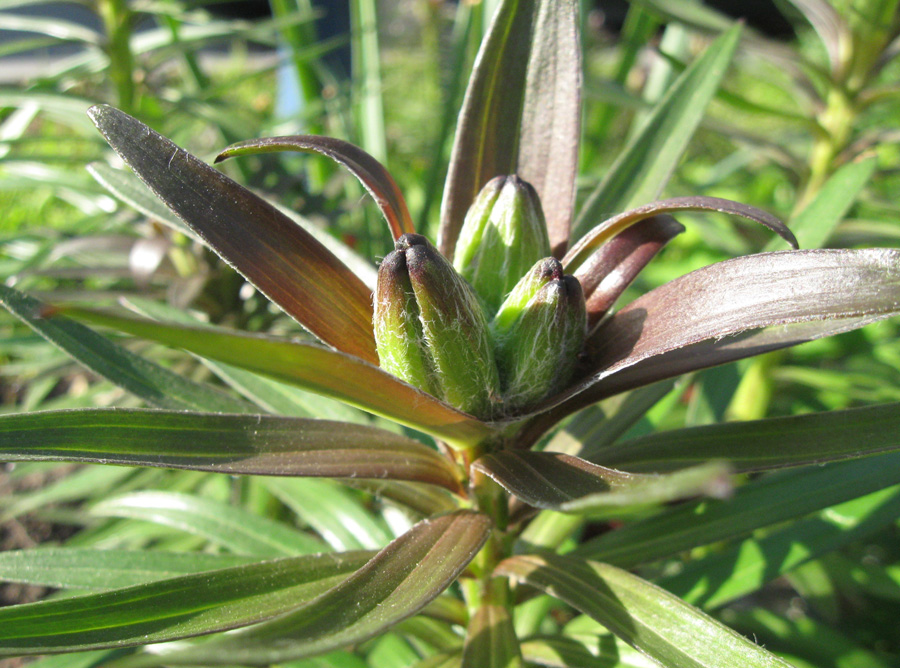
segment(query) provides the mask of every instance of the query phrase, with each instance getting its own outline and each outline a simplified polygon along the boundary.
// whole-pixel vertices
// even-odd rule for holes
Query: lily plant
[[[190,230],[315,338],[283,339],[211,327],[144,304],[142,315],[44,304],[4,286],[2,304],[79,361],[145,400],[153,408],[75,410],[0,417],[0,459],[66,461],[188,469],[238,475],[332,477],[357,485],[405,509],[411,527],[379,549],[303,554],[210,567],[211,561],[100,593],[0,609],[0,655],[20,655],[102,650],[102,666],[271,665],[338,651],[394,630],[418,639],[419,666],[690,666],[769,667],[790,665],[673,594],[630,571],[696,547],[718,542],[896,484],[897,406],[687,429],[618,442],[619,437],[683,374],[846,331],[900,313],[900,250],[798,250],[792,233],[772,215],[742,204],[704,196],[657,200],[738,46],[739,26],[723,34],[682,74],[600,183],[576,211],[576,180],[581,124],[581,48],[576,0],[502,1],[478,56],[459,119],[436,241],[416,231],[400,189],[383,166],[356,146],[324,136],[289,136],[247,141],[224,150],[219,159],[272,151],[314,152],[332,158],[355,175],[378,204],[396,243],[376,272],[342,248],[343,257],[270,204],[120,110],[100,105],[88,113],[112,148]],[[179,376],[106,339],[70,316],[190,351],[221,369],[311,390],[403,427],[271,415],[265,405]],[[735,258],[687,274],[616,308],[632,279],[684,228],[672,216],[685,211],[721,211],[764,225],[794,249]],[[731,474],[838,460],[846,462],[752,482]],[[617,520],[591,539],[573,540],[587,520]],[[555,608],[572,621],[547,636],[547,612]],[[114,559],[78,550],[70,558],[99,560],[115,570]]]

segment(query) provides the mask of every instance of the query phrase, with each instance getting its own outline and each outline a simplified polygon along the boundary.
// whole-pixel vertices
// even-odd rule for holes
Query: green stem
[[[126,0],[98,0],[97,8],[106,32],[106,52],[109,59],[109,77],[116,89],[117,106],[126,113],[133,114],[136,104],[136,90],[133,77],[134,61],[130,43],[133,23],[133,14],[129,8]]]

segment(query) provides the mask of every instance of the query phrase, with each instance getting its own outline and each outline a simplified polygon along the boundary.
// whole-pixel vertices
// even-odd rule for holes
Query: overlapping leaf
[[[202,162],[127,114],[107,106],[95,106],[90,109],[90,116],[110,144],[154,192],[168,206],[215,251],[289,314],[324,341],[340,350],[370,362],[377,362],[372,329],[372,310],[369,289],[321,244],[270,205],[218,171]]]

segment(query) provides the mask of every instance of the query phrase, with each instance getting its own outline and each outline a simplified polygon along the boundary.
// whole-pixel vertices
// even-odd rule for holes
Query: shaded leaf
[[[464,446],[492,434],[492,427],[403,382],[379,368],[354,357],[320,346],[219,329],[189,327],[165,324],[95,311],[67,307],[66,312],[136,335],[141,336],[245,369],[328,396],[445,439],[450,443]]]
[[[572,0],[505,0],[498,8],[478,55],[462,108],[445,188],[438,245],[444,256],[451,257],[466,212],[483,186],[494,176],[517,174],[533,184],[544,204],[552,246],[560,252],[567,242],[574,198],[574,183],[580,134],[581,47],[578,32],[578,4]]]
[[[349,553],[340,555],[312,555],[275,560],[181,577],[93,595],[0,608],[0,656],[11,656],[130,646],[176,639],[244,626],[284,612],[332,587],[365,564],[371,553]]]
[[[290,613],[265,624],[191,648],[166,654],[165,663],[175,665],[202,663],[212,665],[228,665],[236,663],[262,665],[315,655],[373,637],[386,628],[412,615],[449,586],[480,548],[489,534],[491,523],[487,516],[469,511],[458,512],[422,521],[377,554],[370,562],[341,584]]]
[[[9,461],[49,460],[191,469],[234,474],[260,475],[386,478],[427,482],[460,492],[460,484],[449,461],[427,446],[406,437],[372,427],[312,419],[113,409],[44,412],[0,417],[0,458]]]
[[[482,603],[472,616],[467,627],[462,659],[463,665],[484,668],[522,668],[523,664],[519,644],[508,608],[501,605]]]
[[[521,643],[523,658],[530,663],[551,668],[660,668],[660,664],[633,649],[610,635],[601,639],[596,634],[591,637],[586,636],[578,639],[562,636],[528,638]]]
[[[665,591],[627,572],[610,565],[568,556],[515,556],[500,563],[495,572],[532,586],[560,599],[596,620],[625,641],[669,668],[699,668],[703,667],[740,668],[790,668],[789,664],[753,644],[745,638]]]
[[[344,166],[356,177],[375,201],[388,223],[395,240],[405,233],[416,233],[403,195],[393,178],[384,166],[373,157],[357,146],[336,138],[305,135],[296,135],[249,140],[232,145],[221,152],[216,159],[216,163],[232,157],[282,151],[296,151],[322,154]]]
[[[242,508],[209,499],[182,493],[161,491],[138,491],[104,499],[90,507],[90,515],[97,517],[112,517],[136,519],[163,525],[203,537],[238,554],[272,557],[325,551],[324,545],[314,537],[303,533],[286,524],[257,515]]]
[[[744,471],[819,463],[900,450],[900,403],[745,422],[733,422],[653,433],[606,448],[598,455],[597,462],[630,470],[659,471],[682,467],[716,458],[727,459],[738,471]]]
[[[372,309],[369,289],[320,243],[269,204],[213,168],[200,161],[135,119],[111,107],[100,105],[91,108],[89,115],[111,145],[155,194],[216,252],[291,316],[328,344],[370,362],[377,362],[372,331]]]
[[[46,306],[39,301],[4,285],[0,285],[0,303],[39,334],[91,370],[151,404],[162,408],[187,409],[240,413],[251,410],[250,405],[211,388],[192,382],[129,351],[81,324],[64,318],[45,319],[39,316]]]
[[[741,28],[735,25],[709,46],[702,55],[683,72],[645,120],[641,130],[635,135],[613,164],[601,183],[584,204],[574,224],[575,237],[579,237],[601,220],[613,213],[626,210],[656,200],[679,161],[694,131],[701,121],[708,103],[714,95],[736,50]]]

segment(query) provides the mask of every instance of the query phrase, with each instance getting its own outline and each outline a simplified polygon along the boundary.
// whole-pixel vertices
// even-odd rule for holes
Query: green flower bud
[[[453,264],[457,271],[473,285],[489,314],[495,313],[504,297],[514,286],[519,278],[539,259],[550,255],[550,243],[539,197],[532,186],[517,176],[498,176],[486,184],[468,211],[457,241]]]
[[[379,270],[375,302],[374,325],[377,350],[381,367],[410,383],[477,417],[488,418],[492,416],[495,398],[499,397],[499,381],[486,317],[472,288],[453,268],[451,264],[421,235],[405,234],[397,240],[394,251],[385,258]]]
[[[523,278],[504,302],[493,322],[497,359],[505,411],[512,412],[533,405],[545,397],[564,388],[574,373],[586,337],[587,321],[584,296],[580,283],[573,276],[563,276],[560,263],[551,257],[540,262]]]

